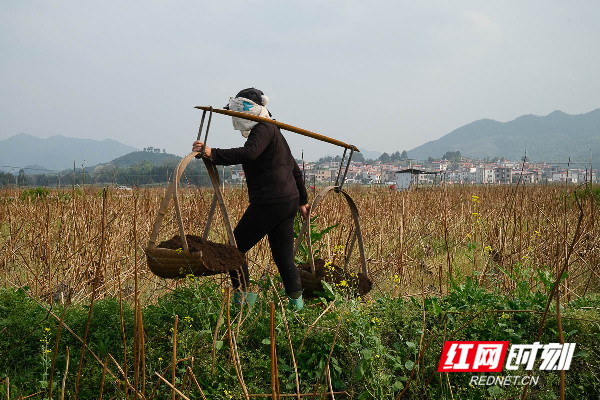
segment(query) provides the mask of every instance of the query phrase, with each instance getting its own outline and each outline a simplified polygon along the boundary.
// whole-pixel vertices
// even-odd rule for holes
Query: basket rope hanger
[[[176,277],[181,275],[176,267],[170,267],[181,264],[181,257],[173,257],[172,250],[156,248],[156,242],[159,231],[171,199],[173,199],[180,236],[183,254],[188,261],[196,267],[195,275],[210,275],[224,271],[211,271],[202,261],[200,255],[190,253],[181,215],[177,193],[178,183],[186,167],[194,157],[202,157],[204,153],[204,148],[199,152],[192,152],[180,161],[175,172],[173,181],[169,187],[159,209],[146,250],[149,265],[154,273],[163,277]],[[207,169],[214,191],[209,212],[203,234],[203,240],[207,239],[216,208],[218,203],[223,219],[230,245],[237,246],[220,187],[219,176],[215,165],[208,159],[202,158]],[[212,106],[209,110],[209,116],[204,139],[206,144],[212,118]],[[200,141],[207,111],[204,110],[197,137]]]
[[[177,194],[178,182],[191,159],[195,157],[203,157],[205,149],[203,147],[201,152],[192,152],[180,161],[177,167],[174,179],[168,190],[159,210],[157,218],[154,224],[148,247],[155,248],[155,242],[167,208],[172,196],[175,204],[176,212],[183,249],[188,255],[189,253],[187,242],[184,232]],[[202,158],[206,167],[213,186],[214,192],[209,213],[203,235],[203,239],[207,239],[211,223],[213,218],[217,203],[222,213],[230,244],[235,246],[236,244],[223,197],[220,188],[220,183],[218,173],[215,165],[208,159]],[[204,143],[206,143],[212,118],[212,107],[210,107],[210,112],[207,127],[205,132]],[[206,115],[206,111],[204,111],[196,140],[200,140]]]

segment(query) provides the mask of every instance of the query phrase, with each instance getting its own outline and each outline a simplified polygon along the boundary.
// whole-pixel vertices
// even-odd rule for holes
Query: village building
[[[493,184],[495,181],[495,177],[494,170],[493,166],[484,164],[476,166],[476,183],[481,184]]]
[[[501,166],[503,167],[498,167],[494,168],[494,179],[495,183],[500,184],[508,184],[512,183],[512,167],[511,167]]]

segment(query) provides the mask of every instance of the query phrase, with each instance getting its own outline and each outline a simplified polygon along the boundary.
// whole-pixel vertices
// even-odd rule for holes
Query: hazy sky
[[[524,114],[545,115],[557,109],[574,115],[600,108],[600,54],[598,50],[600,1],[309,1],[49,1],[1,0],[0,9],[0,140],[22,132],[41,137],[56,135],[97,139],[112,138],[136,147],[156,146],[181,155],[188,153],[197,134],[201,112],[192,108],[196,105],[222,106],[241,89],[254,85],[270,97],[269,109],[278,120],[342,140],[364,149],[393,152],[408,150],[482,117],[506,122]],[[294,155],[314,159],[326,154],[341,154],[341,149],[284,131]],[[232,127],[229,117],[215,115],[208,144],[217,147],[242,146],[243,138]]]

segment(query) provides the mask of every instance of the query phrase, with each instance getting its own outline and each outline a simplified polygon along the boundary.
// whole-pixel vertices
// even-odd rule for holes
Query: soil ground
[[[221,271],[225,272],[239,268],[245,261],[245,255],[239,251],[236,247],[228,244],[215,243],[194,235],[186,235],[188,246],[191,253],[202,252],[202,260],[206,265],[206,267],[214,271]],[[182,243],[179,235],[175,235],[169,240],[162,242],[156,247],[176,250],[182,248]]]

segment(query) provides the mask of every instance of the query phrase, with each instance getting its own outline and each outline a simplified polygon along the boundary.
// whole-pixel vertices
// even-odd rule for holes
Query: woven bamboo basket
[[[169,187],[157,215],[149,241],[145,251],[149,269],[156,275],[163,278],[175,278],[184,277],[190,274],[197,276],[208,276],[227,272],[241,268],[241,265],[225,265],[218,268],[211,268],[203,261],[201,252],[190,252],[187,241],[180,210],[177,193],[178,183],[185,169],[191,160],[199,153],[192,152],[181,160],[177,167],[172,184]],[[170,203],[173,198],[182,245],[181,249],[175,250],[156,247],[156,240],[166,212]],[[215,189],[215,193],[204,232],[203,238],[207,240],[210,224],[218,201],[229,237],[229,244],[236,246],[222,196],[219,189],[218,174],[215,167],[211,162],[204,159],[210,177]]]
[[[150,270],[156,275],[163,278],[175,278],[184,277],[190,274],[197,276],[207,276],[222,273],[228,271],[222,271],[209,269],[203,261],[200,253],[196,252],[185,254],[175,250],[156,247],[152,249],[146,249],[147,263]],[[233,269],[239,268],[239,266]]]

